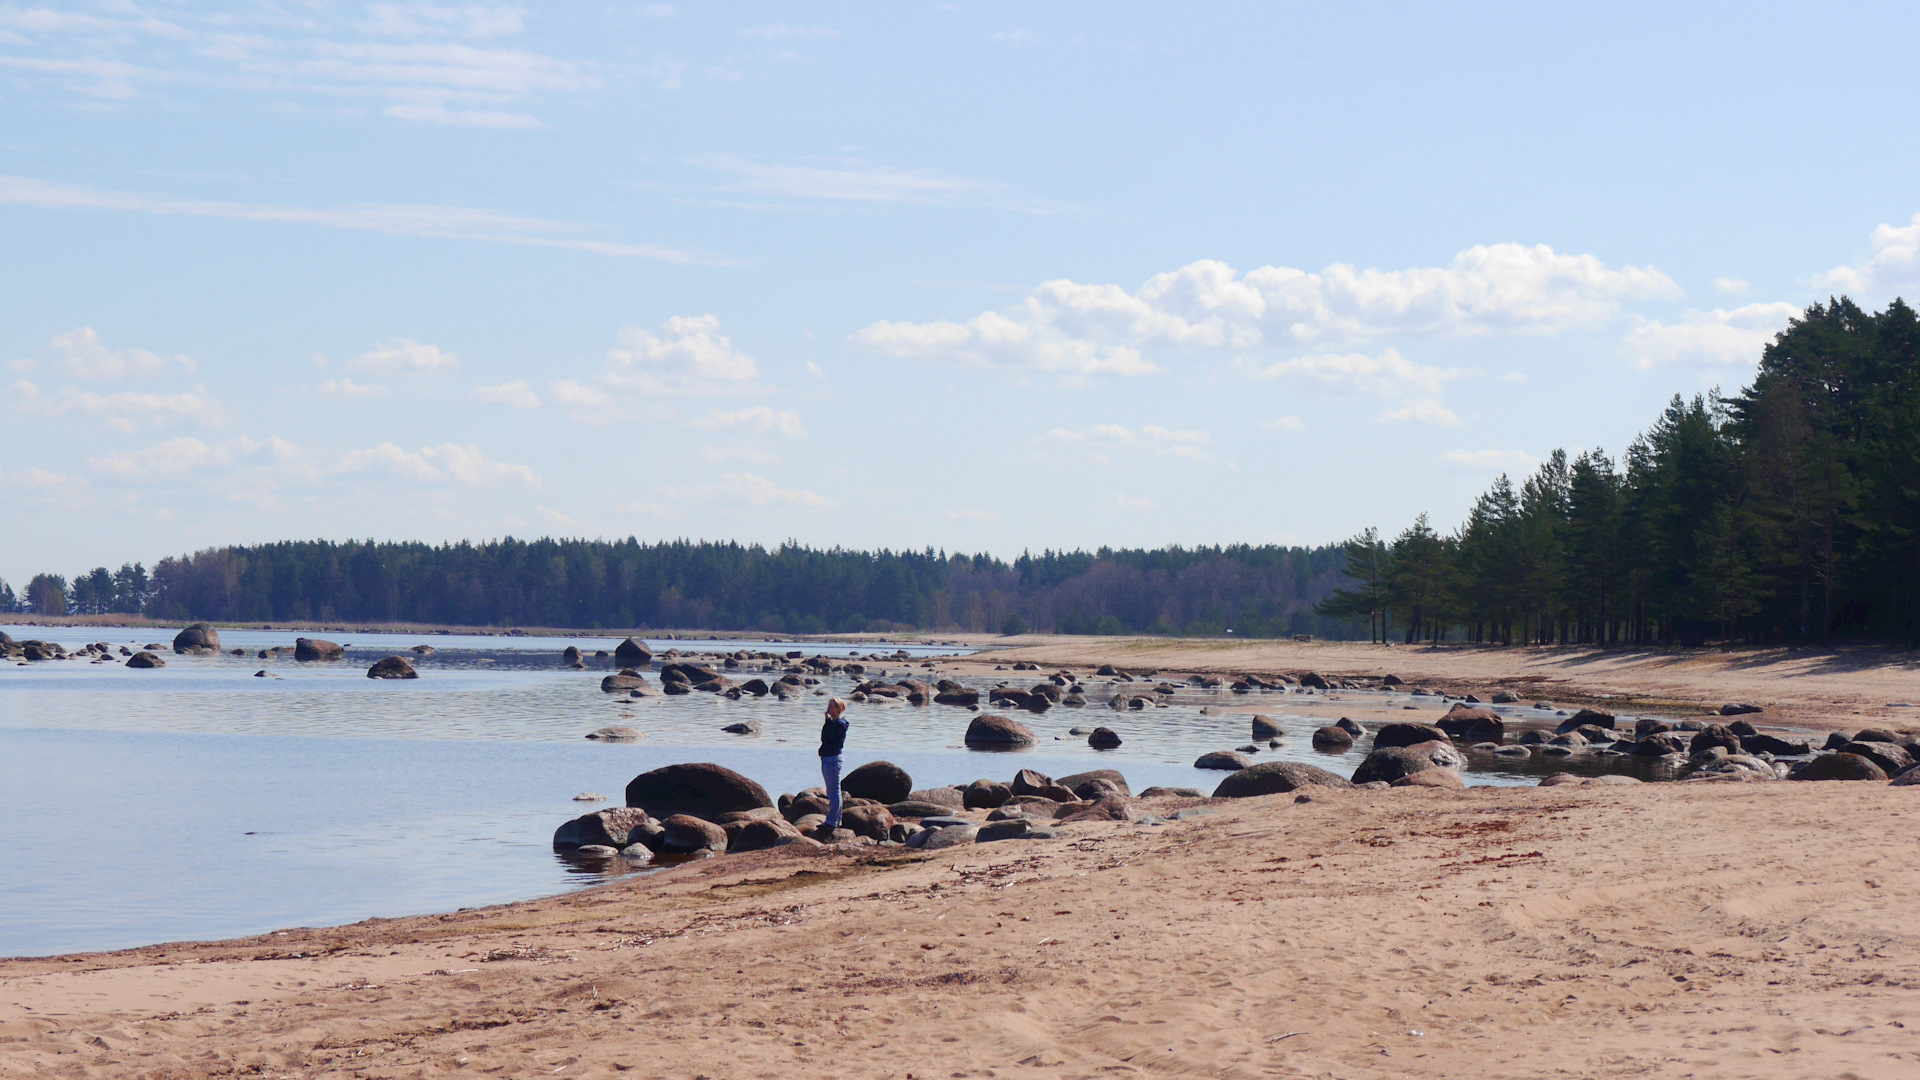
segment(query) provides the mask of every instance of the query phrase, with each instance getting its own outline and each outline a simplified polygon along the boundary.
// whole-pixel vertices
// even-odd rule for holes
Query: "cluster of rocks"
[[[38,639],[14,639],[4,632],[0,632],[0,657],[22,664],[64,660],[85,661],[93,663],[111,663],[127,656],[126,667],[145,668],[164,666],[164,661],[153,651],[136,652],[124,646],[116,647],[104,642],[87,644],[71,652],[63,645]],[[159,645],[148,645],[145,650],[158,650],[164,647]]]
[[[1162,823],[1170,818],[1139,813],[1124,777],[1115,770],[1096,770],[1058,778],[1022,769],[1008,782],[980,779],[968,784],[916,790],[906,769],[880,760],[853,769],[842,780],[843,809],[839,828],[824,828],[829,796],[822,787],[772,798],[757,782],[710,762],[671,765],[636,776],[626,787],[625,806],[592,812],[562,824],[552,838],[555,850],[591,857],[621,857],[641,864],[660,856],[698,857],[792,846],[814,848],[830,845],[900,847],[927,850],[1012,839],[1044,839],[1061,835],[1061,826],[1084,822]],[[1138,799],[1203,799],[1199,790],[1154,787],[1141,792]],[[1169,809],[1172,820],[1192,815]]]

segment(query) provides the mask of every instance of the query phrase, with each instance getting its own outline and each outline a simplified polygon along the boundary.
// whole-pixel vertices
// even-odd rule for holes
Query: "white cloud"
[[[348,399],[369,399],[387,396],[387,388],[379,384],[359,384],[350,379],[342,379],[320,383],[320,391],[324,396]]]
[[[74,378],[90,381],[112,382],[171,374],[177,370],[191,373],[196,370],[196,362],[185,356],[162,357],[145,349],[108,349],[91,327],[83,327],[56,335],[50,341],[51,350],[60,355],[69,374]]]
[[[1438,401],[1424,400],[1411,403],[1401,408],[1389,410],[1380,414],[1380,420],[1391,423],[1422,423],[1450,427],[1459,426],[1461,421],[1455,413]]]
[[[687,426],[703,430],[715,430],[729,428],[743,428],[754,434],[765,436],[777,434],[789,438],[803,437],[807,434],[798,413],[790,410],[775,410],[763,405],[732,411],[715,410],[702,417],[688,421]]]
[[[687,157],[688,164],[704,167],[729,177],[723,191],[835,203],[982,207],[1038,214],[1054,213],[1068,208],[1066,204],[1033,198],[1008,185],[956,176],[938,170],[897,168],[854,160],[835,159],[821,164],[783,164],[759,162],[734,154],[710,154]]]
[[[785,489],[763,476],[744,472],[723,474],[719,484],[681,488],[669,486],[663,490],[670,499],[718,499],[743,502],[754,507],[763,507],[777,503],[822,508],[836,508],[838,503],[805,489]]]
[[[753,37],[769,40],[793,38],[838,38],[839,30],[823,27],[796,27],[779,24],[769,25],[747,28],[740,31],[742,36]]]
[[[996,522],[1000,520],[999,515],[985,510],[970,509],[946,510],[944,515],[953,520],[971,520],[985,522]]]
[[[1853,293],[1881,293],[1920,285],[1920,213],[1916,213],[1910,224],[1904,226],[1880,225],[1871,234],[1872,252],[1857,266],[1842,266],[1816,276],[1815,283]]]
[[[1262,428],[1270,430],[1302,430],[1305,425],[1298,416],[1288,415],[1261,422]]]
[[[651,394],[674,393],[710,393],[751,388],[760,375],[754,358],[733,346],[730,339],[719,333],[719,319],[711,314],[697,317],[679,316],[667,319],[659,333],[629,325],[620,332],[620,347],[609,351],[601,381],[613,387]]]
[[[1464,377],[1470,373],[1456,368],[1439,368],[1406,361],[1396,349],[1388,348],[1376,357],[1363,354],[1328,354],[1299,357],[1266,365],[1243,362],[1241,367],[1256,379],[1279,379],[1302,383],[1345,395],[1390,396],[1440,392],[1443,383]]]
[[[1611,318],[1625,299],[1677,295],[1674,281],[1653,268],[1609,268],[1597,258],[1508,243],[1467,249],[1447,267],[1384,271],[1335,264],[1318,273],[1268,265],[1242,276],[1224,263],[1207,259],[1152,278],[1137,290],[1059,280],[1045,283],[1014,307],[960,322],[878,322],[852,335],[853,342],[896,357],[947,361],[987,369],[1139,375],[1157,370],[1140,352],[1151,347],[1242,350],[1397,335],[1470,337],[1503,334],[1549,334]]]
[[[367,18],[355,24],[357,29],[372,35],[407,37],[458,35],[477,37],[505,36],[520,33],[524,28],[519,10],[511,7],[475,4],[446,6],[429,3],[374,3],[367,6]]]
[[[472,487],[493,486],[504,483],[516,482],[534,490],[542,487],[542,478],[529,467],[492,461],[474,444],[460,445],[451,442],[410,452],[394,444],[383,442],[371,448],[349,452],[326,471],[335,474],[383,471],[400,478],[433,483],[455,483]]]
[[[1681,322],[1670,325],[1657,321],[1644,321],[1628,333],[1624,349],[1638,368],[1645,369],[1667,366],[1756,366],[1765,347],[1802,309],[1788,302],[1748,304],[1731,310],[1689,311]]]
[[[1742,295],[1748,291],[1749,285],[1745,280],[1727,277],[1719,277],[1714,280],[1713,285],[1718,291],[1731,295]]]
[[[600,424],[617,419],[624,415],[613,396],[598,388],[576,380],[561,380],[550,383],[548,388],[555,401],[569,410],[569,416],[578,423]]]
[[[469,393],[470,399],[478,402],[505,405],[520,408],[535,408],[540,406],[541,400],[526,380],[515,380],[506,383],[478,387]]]
[[[37,366],[37,361],[29,358],[10,361],[7,366],[12,372],[23,374],[33,371]]]
[[[193,422],[207,428],[218,428],[225,422],[226,412],[219,402],[207,395],[204,387],[172,394],[125,392],[103,395],[68,386],[53,394],[44,393],[35,383],[22,379],[0,389],[0,394],[14,411],[51,417],[79,414],[97,419],[112,429],[131,432],[150,427],[157,428],[172,422]]]
[[[1058,446],[1084,452],[1098,463],[1110,463],[1117,454],[1130,453],[1189,460],[1199,462],[1211,460],[1211,454],[1204,448],[1212,441],[1206,432],[1171,430],[1155,425],[1145,425],[1136,429],[1114,424],[1098,424],[1082,429],[1054,428],[1033,441],[1035,446]]]
[[[72,482],[72,478],[65,474],[54,472],[36,467],[28,467],[20,470],[8,470],[0,467],[0,487],[27,489],[64,486]]]
[[[578,524],[573,518],[559,511],[543,506],[536,506],[536,513],[543,519],[552,524],[567,527],[573,527]]]
[[[1522,451],[1514,450],[1450,450],[1441,455],[1443,461],[1460,470],[1476,472],[1503,472],[1511,474],[1530,471],[1538,464],[1537,459]]]
[[[1135,509],[1150,510],[1156,508],[1156,504],[1150,499],[1144,497],[1128,496],[1121,493],[1107,497],[1106,502],[1118,509],[1125,510]]]
[[[651,245],[619,244],[580,236],[587,226],[462,207],[409,204],[379,204],[333,208],[316,208],[173,198],[165,196],[108,191],[0,175],[0,203],[69,210],[108,210],[256,222],[299,224],[357,231],[557,248],[613,256],[648,258],[683,264],[708,261],[684,251]]]
[[[810,360],[805,362],[805,369],[807,373],[818,379],[825,379],[828,377],[826,372],[817,364]]]
[[[345,363],[349,371],[383,377],[442,374],[458,370],[459,364],[457,356],[434,345],[403,338],[380,343],[377,347]]]

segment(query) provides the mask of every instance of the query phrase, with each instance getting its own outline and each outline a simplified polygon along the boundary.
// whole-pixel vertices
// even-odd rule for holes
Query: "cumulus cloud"
[[[183,436],[140,449],[111,453],[88,459],[89,466],[97,475],[129,482],[163,481],[201,472],[227,478],[244,477],[248,497],[258,497],[285,488],[322,489],[339,480],[376,474],[421,485],[483,487],[516,484],[537,490],[543,481],[530,467],[493,461],[474,444],[445,443],[410,451],[387,441],[368,448],[336,453],[300,446],[274,436],[263,440],[241,437],[214,443]]]
[[[528,466],[507,464],[491,460],[474,444],[461,445],[450,443],[408,451],[392,443],[383,442],[371,448],[349,452],[326,471],[335,474],[382,472],[398,477],[417,481],[483,487],[515,482],[533,490],[542,487],[542,478]]]
[[[1765,347],[1802,309],[1788,302],[1747,304],[1738,308],[1688,312],[1680,322],[1643,321],[1628,334],[1625,344],[1626,353],[1636,366],[1642,369],[1670,366],[1756,366]]]
[[[790,438],[803,437],[807,434],[798,413],[790,410],[775,410],[764,405],[745,409],[732,411],[715,410],[702,417],[688,421],[687,426],[703,430],[740,429],[762,436],[778,435]]]
[[[1837,267],[1816,278],[1816,284],[1855,294],[1876,294],[1920,285],[1920,213],[1916,213],[1910,223],[1904,226],[1881,224],[1871,234],[1871,253],[1858,265]]]
[[[95,418],[114,430],[132,432],[147,428],[158,428],[174,422],[191,422],[207,428],[218,428],[225,422],[226,410],[201,387],[173,394],[126,392],[102,395],[67,385],[55,393],[44,392],[34,383],[23,378],[0,390],[0,396],[16,412],[52,417],[74,414]]]
[[[659,332],[628,325],[620,333],[620,345],[608,352],[601,382],[616,388],[654,394],[714,393],[751,388],[760,375],[756,361],[720,333],[719,319],[711,314],[696,317],[678,316],[667,319]]]
[[[1731,277],[1720,277],[1715,279],[1714,286],[1718,291],[1731,295],[1742,295],[1748,291],[1749,285],[1745,280]]]
[[[70,376],[87,381],[116,382],[133,378],[147,378],[182,372],[191,373],[196,370],[195,361],[184,356],[163,357],[144,349],[110,349],[102,342],[97,332],[88,325],[56,335],[50,340],[50,347],[60,358]]]
[[[601,424],[620,418],[624,415],[613,396],[605,391],[581,381],[568,379],[549,383],[549,392],[557,403],[568,409],[569,417],[580,423]]]
[[[1239,350],[1407,335],[1466,337],[1506,334],[1549,334],[1598,322],[1616,314],[1624,300],[1678,295],[1678,286],[1655,268],[1610,268],[1593,256],[1557,253],[1548,247],[1508,243],[1462,250],[1448,267],[1386,271],[1336,264],[1316,273],[1269,265],[1241,275],[1224,263],[1207,259],[1155,277],[1136,290],[1062,280],[1047,282],[1007,311],[985,313],[964,322],[877,322],[851,335],[855,343],[898,358],[947,361],[977,368],[1084,374],[1142,375],[1157,369],[1141,355],[1150,347]]]
[[[346,362],[347,369],[358,373],[384,377],[407,375],[428,375],[449,373],[459,368],[458,356],[437,346],[403,338],[382,342],[377,347]]]
[[[1443,461],[1459,470],[1484,473],[1503,472],[1510,474],[1528,472],[1538,464],[1538,460],[1523,451],[1513,450],[1450,450],[1441,455]]]
[[[1458,426],[1462,423],[1455,413],[1438,401],[1423,400],[1381,413],[1379,419],[1391,423],[1420,423],[1451,427]]]
[[[346,399],[369,399],[387,396],[387,388],[379,384],[365,384],[357,383],[350,379],[341,379],[320,383],[320,392],[325,396]]]
[[[1470,373],[1457,368],[1439,368],[1406,361],[1396,349],[1388,348],[1376,357],[1358,353],[1310,355],[1264,365],[1243,361],[1242,368],[1255,378],[1289,380],[1343,395],[1364,396],[1391,396],[1440,392],[1443,383],[1461,378]]]
[[[64,486],[73,481],[69,475],[30,466],[24,469],[10,470],[0,467],[0,487],[19,489],[52,488]]]
[[[505,405],[520,408],[535,408],[540,406],[541,400],[526,380],[515,380],[509,382],[476,388],[468,394],[471,400],[484,403]]]
[[[1212,459],[1206,448],[1212,439],[1206,432],[1173,430],[1154,425],[1131,428],[1115,424],[1098,424],[1086,428],[1076,429],[1054,428],[1033,441],[1036,447],[1057,447],[1086,453],[1092,460],[1104,464],[1123,454],[1140,454],[1202,462]]]

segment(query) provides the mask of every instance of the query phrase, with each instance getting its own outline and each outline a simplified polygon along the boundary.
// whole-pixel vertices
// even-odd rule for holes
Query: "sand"
[[[1163,825],[1083,823],[1058,840],[995,842],[928,854],[877,849],[733,855],[532,903],[239,940],[0,963],[0,1076],[114,1076],[1001,1077],[1915,1077],[1920,1065],[1920,873],[1906,848],[1920,813],[1920,786],[1781,783],[1328,792],[1206,803],[1213,814]],[[1607,656],[1537,666],[1522,649],[1463,655],[1359,646],[1263,647],[1206,658],[1192,645],[1142,651],[1155,666],[1229,670],[1316,670],[1486,682],[1545,677],[1560,697],[1612,685],[1624,694],[1746,698],[1833,716],[1914,693],[1910,667],[1766,658]],[[1038,643],[1025,655],[1085,666],[1067,645]],[[102,861],[102,887],[130,869]]]

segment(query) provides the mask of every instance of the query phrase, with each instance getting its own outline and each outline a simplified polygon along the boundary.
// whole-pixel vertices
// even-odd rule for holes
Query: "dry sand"
[[[830,1077],[1423,1076],[1920,1077],[1920,875],[1907,848],[1920,815],[1920,786],[1782,783],[1336,792],[1211,803],[1217,814],[1167,825],[1080,824],[1064,839],[992,843],[938,852],[764,852],[697,863],[563,897],[468,912],[108,954],[0,961],[0,1076],[287,1076]],[[1833,714],[1913,694],[1912,670],[1782,657],[1723,661],[1626,654],[1531,670],[1527,652],[1260,646],[1236,653],[1175,644],[1130,662],[1165,668],[1397,674],[1436,681],[1557,680],[1554,697],[1603,688],[1696,701],[1742,698]],[[1110,642],[1096,658],[1044,643],[1025,656],[1053,663],[1129,662]]]

